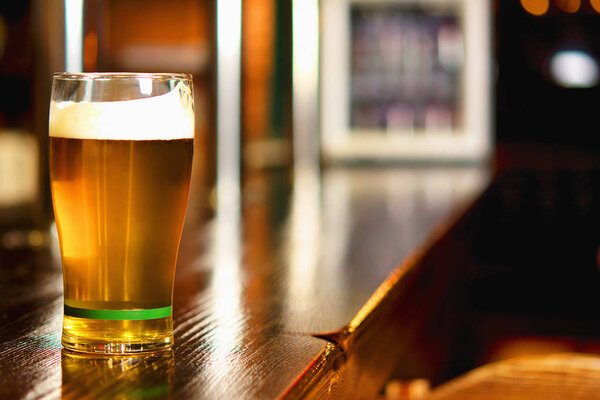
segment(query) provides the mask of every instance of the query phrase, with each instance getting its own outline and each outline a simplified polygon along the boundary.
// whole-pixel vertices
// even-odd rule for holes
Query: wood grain
[[[49,234],[49,248],[0,249],[0,366],[0,399],[155,398],[233,399],[293,397],[299,393],[323,393],[332,396],[351,393],[356,396],[377,392],[393,368],[392,357],[379,367],[375,361],[386,349],[349,346],[351,342],[361,343],[363,335],[374,337],[390,314],[366,308],[367,317],[381,322],[354,331],[354,336],[344,330],[399,263],[430,234],[431,230],[456,209],[466,207],[487,183],[485,169],[369,169],[331,170],[318,180],[318,186],[289,185],[288,174],[280,172],[248,174],[245,178],[242,213],[223,231],[219,219],[200,211],[207,205],[195,199],[184,230],[175,281],[174,298],[175,345],[170,353],[143,357],[103,357],[78,355],[61,350],[62,280],[56,238]],[[343,375],[344,360],[370,360],[367,364],[357,363],[352,365],[375,367],[366,375]],[[363,393],[356,384],[348,385],[355,377],[357,382],[368,382]],[[337,341],[329,332],[349,334],[343,341]],[[389,311],[395,302],[380,309]]]
[[[589,400],[600,399],[600,357],[591,355],[568,353],[566,354],[553,354],[541,356],[528,356],[497,362],[474,370],[443,385],[427,396],[427,400],[451,400],[456,399],[467,400],[474,399],[533,400],[584,399]]]

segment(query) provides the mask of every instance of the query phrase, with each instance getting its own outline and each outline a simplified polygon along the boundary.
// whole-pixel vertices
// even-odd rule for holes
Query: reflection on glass
[[[171,398],[172,386],[172,378],[174,367],[174,357],[172,351],[151,355],[134,357],[120,356],[101,356],[71,352],[64,349],[61,354],[62,380],[62,399],[92,398],[105,399],[159,399]]]

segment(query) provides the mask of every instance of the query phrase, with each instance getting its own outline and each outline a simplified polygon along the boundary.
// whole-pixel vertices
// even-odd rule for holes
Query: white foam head
[[[190,90],[182,85],[178,86],[168,93],[163,95],[127,101],[93,102],[50,102],[49,135],[53,137],[88,139],[131,140],[162,140],[185,139],[194,137],[194,115],[191,100],[187,107],[182,105],[179,90]]]

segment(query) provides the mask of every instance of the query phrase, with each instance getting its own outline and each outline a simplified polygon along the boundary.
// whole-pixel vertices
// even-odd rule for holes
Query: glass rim
[[[55,79],[69,81],[101,80],[143,79],[168,80],[173,80],[192,81],[192,75],[185,73],[159,73],[137,72],[76,72],[78,73],[70,72],[56,72],[52,74],[53,81]]]

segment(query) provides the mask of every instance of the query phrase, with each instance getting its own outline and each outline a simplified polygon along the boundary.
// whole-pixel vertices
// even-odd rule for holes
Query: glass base
[[[130,354],[151,353],[170,350],[173,344],[172,323],[172,317],[149,320],[134,321],[128,320],[111,321],[80,318],[65,315],[63,321],[62,343],[65,349],[72,351],[99,354],[122,355]]]
[[[61,342],[64,348],[71,351],[88,353],[118,355],[129,354],[152,353],[166,351],[171,349],[173,342],[172,337],[163,338],[159,341],[154,340],[150,342],[134,342],[112,341],[86,341],[63,334]]]

